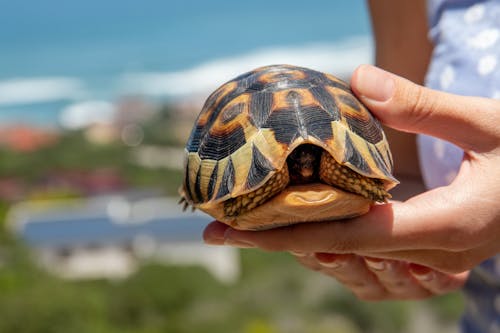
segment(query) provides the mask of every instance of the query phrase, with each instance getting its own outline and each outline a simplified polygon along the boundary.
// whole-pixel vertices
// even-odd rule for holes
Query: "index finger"
[[[465,150],[480,152],[490,150],[498,146],[498,126],[500,103],[496,100],[477,97],[460,96],[434,90],[417,85],[406,79],[372,66],[362,65],[354,73],[351,81],[352,89],[361,100],[379,120],[390,127],[408,132],[428,134],[454,143]]]

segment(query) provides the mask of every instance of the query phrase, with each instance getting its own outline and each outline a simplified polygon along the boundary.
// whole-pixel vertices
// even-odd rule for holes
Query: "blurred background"
[[[195,118],[209,92],[224,82],[255,67],[276,63],[287,63],[330,72],[346,79],[358,64],[372,62],[372,46],[369,20],[364,1],[272,1],[186,0],[172,1],[91,0],[76,2],[53,0],[24,2],[0,0],[0,332],[242,332],[246,333],[309,332],[456,332],[456,322],[463,305],[460,295],[454,294],[423,302],[361,303],[334,281],[302,268],[287,254],[204,246],[200,234],[210,218],[198,212],[181,213],[176,192],[181,183],[183,147]]]

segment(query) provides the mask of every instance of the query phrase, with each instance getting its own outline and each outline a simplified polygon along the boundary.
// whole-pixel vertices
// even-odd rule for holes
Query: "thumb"
[[[370,65],[362,65],[355,70],[351,82],[352,90],[376,117],[389,127],[408,132],[428,134],[451,142],[466,150],[490,150],[498,144],[499,133],[496,127],[500,120],[500,101],[484,98],[460,96],[432,90],[415,84],[408,80]]]

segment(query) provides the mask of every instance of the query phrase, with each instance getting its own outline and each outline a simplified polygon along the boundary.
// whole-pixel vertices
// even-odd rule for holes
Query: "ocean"
[[[217,86],[239,74],[259,66],[275,63],[287,63],[305,66],[347,77],[358,64],[372,62],[372,46],[369,21],[365,2],[361,0],[315,1],[280,1],[258,0],[246,1],[214,0],[210,1],[182,0],[153,0],[149,1],[115,0],[89,0],[77,2],[54,0],[24,2],[0,0],[0,124],[13,123],[58,126],[62,112],[73,106],[95,101],[112,102],[124,96],[135,95],[153,99],[174,99],[207,94]]]

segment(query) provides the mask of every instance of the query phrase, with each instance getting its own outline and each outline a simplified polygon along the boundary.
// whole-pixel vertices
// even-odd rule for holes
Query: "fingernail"
[[[384,102],[388,100],[393,96],[395,88],[394,80],[391,74],[374,66],[364,65],[358,69],[355,84],[356,82],[356,87],[361,97],[379,102]]]
[[[435,276],[434,272],[430,272],[426,274],[420,274],[412,273],[415,278],[421,281],[429,281],[433,280]]]
[[[435,277],[435,272],[431,269],[427,267],[419,265],[413,264],[410,267],[410,271],[413,276],[417,279],[421,281],[430,281],[434,279]]]
[[[336,269],[341,267],[343,265],[336,261],[327,262],[323,262],[319,261],[320,265],[325,267],[330,268]]]
[[[227,245],[240,248],[255,248],[255,245],[248,241],[235,238],[234,231],[231,229],[227,229],[225,233],[224,234],[224,244]]]
[[[241,248],[254,248],[255,246],[255,245],[243,241],[228,239],[226,239],[224,243],[226,245]]]
[[[382,271],[387,269],[387,263],[383,260],[371,259],[365,258],[365,261],[368,266],[372,269],[378,271]]]
[[[308,255],[307,253],[296,251],[288,251],[293,255],[299,257],[304,257]]]
[[[333,269],[339,268],[343,265],[342,264],[338,259],[337,261],[337,257],[335,254],[325,253],[315,253],[315,256],[319,263],[321,265],[328,268],[335,268]]]

